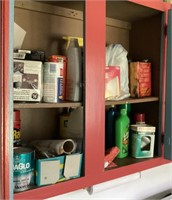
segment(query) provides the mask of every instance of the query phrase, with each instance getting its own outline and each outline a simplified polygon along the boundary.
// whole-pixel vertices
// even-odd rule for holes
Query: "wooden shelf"
[[[28,103],[22,102],[24,103],[14,103],[14,109],[18,109],[35,108],[56,108],[73,107],[78,107],[82,106],[82,103],[80,102],[70,102],[52,103]],[[111,105],[118,105],[128,103],[143,103],[159,101],[159,98],[157,97],[147,97],[143,98],[127,98],[123,100],[109,100],[105,102],[105,104],[106,106]]]
[[[82,103],[80,102],[62,102],[60,103],[14,103],[14,109],[25,109],[30,108],[28,109],[33,108],[57,108],[72,107],[78,107],[82,106]]]
[[[105,102],[105,104],[106,106],[111,105],[118,105],[128,103],[143,103],[152,102],[159,101],[159,98],[157,97],[145,97],[143,98],[127,98],[123,100],[109,100]]]

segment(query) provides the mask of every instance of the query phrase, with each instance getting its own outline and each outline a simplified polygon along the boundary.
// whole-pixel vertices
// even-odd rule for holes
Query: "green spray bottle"
[[[130,120],[128,116],[127,115],[127,110],[125,109],[121,109],[120,112],[120,114],[118,118],[116,119],[115,124],[115,144],[120,150],[119,154],[118,154],[117,158],[123,158],[128,156],[129,146],[129,128]]]

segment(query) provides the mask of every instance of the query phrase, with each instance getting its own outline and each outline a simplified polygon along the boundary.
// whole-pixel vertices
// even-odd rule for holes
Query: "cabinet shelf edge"
[[[121,100],[115,101],[117,100],[109,100],[105,102],[105,104],[106,106],[111,105],[118,105],[128,103],[141,103],[154,102],[159,101],[159,97],[146,97],[142,98],[129,98]]]
[[[78,107],[82,106],[82,103],[80,102],[63,102],[61,103],[14,103],[14,109],[24,109],[22,108],[26,109],[29,108],[27,109],[34,108],[58,108],[73,107]]]

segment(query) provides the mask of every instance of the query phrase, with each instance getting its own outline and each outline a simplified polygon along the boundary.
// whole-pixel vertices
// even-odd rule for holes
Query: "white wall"
[[[168,164],[151,169],[147,170],[124,177],[93,186],[93,191],[92,195],[89,195],[87,191],[83,189],[84,190],[80,190],[62,195],[51,198],[48,199],[51,200],[105,200],[141,200],[151,197],[150,199],[161,199],[167,193],[168,193],[172,192],[172,163]],[[158,194],[161,193],[160,195],[155,195]]]

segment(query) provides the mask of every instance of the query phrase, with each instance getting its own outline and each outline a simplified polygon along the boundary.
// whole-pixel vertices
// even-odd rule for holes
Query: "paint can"
[[[14,147],[17,147],[21,145],[21,139],[20,124],[20,111],[18,110],[14,110],[13,115],[14,122],[13,135],[13,143]]]
[[[34,150],[30,149],[32,148],[16,147],[18,148],[14,148],[14,152],[13,169],[13,173],[14,177],[13,181],[14,187],[14,192],[19,192],[24,191],[30,188],[34,185],[34,177],[35,159],[35,155]]]

